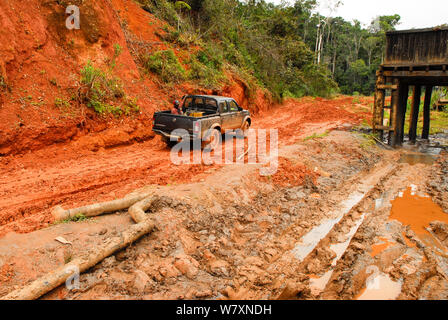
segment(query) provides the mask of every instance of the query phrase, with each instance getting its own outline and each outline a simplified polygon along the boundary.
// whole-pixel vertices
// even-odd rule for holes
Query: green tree
[[[280,100],[283,96],[320,95],[328,95],[336,91],[338,85],[343,93],[351,94],[355,91],[365,94],[370,94],[374,91],[375,72],[383,60],[386,32],[395,29],[401,19],[399,15],[382,16],[375,19],[369,27],[364,27],[359,21],[349,22],[340,17],[332,17],[332,9],[327,17],[316,11],[318,0],[297,0],[292,4],[283,3],[278,5],[262,0],[187,0],[183,1],[167,0],[139,0],[147,9],[177,28],[178,33],[172,41],[174,46],[179,45],[179,38],[186,34],[188,40],[201,47],[214,49],[214,55],[222,58],[222,65],[217,69],[199,56],[191,60],[189,78],[202,82],[210,69],[220,73],[222,68],[231,69],[239,74],[249,83],[256,83],[267,88]],[[221,77],[208,78],[206,83],[215,84]],[[338,6],[340,0],[331,0],[330,9]]]

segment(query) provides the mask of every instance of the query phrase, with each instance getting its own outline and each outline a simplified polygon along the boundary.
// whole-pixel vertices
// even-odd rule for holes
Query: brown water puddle
[[[354,298],[354,300],[394,300],[398,297],[401,292],[402,287],[402,283],[391,280],[389,276],[379,272],[376,276],[372,277],[371,282],[358,293]]]
[[[404,225],[409,225],[411,228],[424,243],[431,246],[436,247],[443,251],[447,251],[427,229],[432,221],[439,221],[448,223],[448,214],[443,211],[441,207],[436,204],[428,197],[422,197],[414,194],[412,188],[408,188],[404,193],[402,197],[398,197],[392,201],[392,207],[390,217],[391,220],[398,220]]]
[[[427,229],[432,221],[439,221],[448,223],[448,214],[444,213],[443,210],[428,197],[423,197],[416,194],[417,186],[412,186],[402,193],[396,199],[392,201],[392,208],[389,220],[396,220],[400,222],[404,225],[408,225],[413,230],[420,240],[427,245],[439,249],[438,252],[446,252],[446,249]],[[375,266],[371,266],[369,276],[364,286],[353,299],[358,300],[395,300],[400,294],[402,287],[402,281],[393,281],[388,274],[383,273]],[[380,237],[378,243],[372,244],[371,257],[376,256],[394,244],[391,240],[385,237]],[[406,242],[409,247],[415,247],[415,244],[411,241],[403,234]],[[403,258],[408,257],[404,254]]]
[[[431,165],[434,163],[437,158],[437,156],[429,154],[425,154],[417,153],[419,154],[409,153],[404,153],[403,155],[402,153],[400,158],[399,163],[406,163],[412,165],[422,164]]]
[[[381,253],[392,245],[394,244],[394,243],[383,237],[381,237],[379,238],[381,242],[374,244],[370,247],[372,247],[371,253],[370,253],[372,257],[374,257]]]

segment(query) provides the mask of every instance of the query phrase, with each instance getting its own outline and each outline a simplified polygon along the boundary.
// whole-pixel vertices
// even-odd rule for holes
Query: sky
[[[343,3],[332,16],[340,16],[349,21],[356,19],[367,26],[376,17],[380,15],[386,15],[399,14],[401,17],[401,24],[396,27],[400,30],[418,28],[428,28],[443,24],[448,24],[448,0],[357,0],[342,0]],[[325,9],[325,6],[321,4],[322,9],[318,11],[324,15],[328,15],[329,10]],[[272,0],[270,1],[279,4],[282,0]],[[318,0],[322,3],[335,0]],[[289,0],[288,3],[294,3],[294,0]]]

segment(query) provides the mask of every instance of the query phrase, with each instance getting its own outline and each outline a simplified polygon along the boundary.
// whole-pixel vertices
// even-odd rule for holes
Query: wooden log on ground
[[[136,203],[148,197],[150,194],[140,194],[131,196],[120,199],[107,202],[99,203],[94,204],[73,209],[65,210],[60,206],[54,207],[52,210],[52,214],[56,222],[57,221],[61,221],[76,217],[76,216],[83,215],[87,217],[91,217],[100,215],[106,213],[110,213],[118,211],[127,209]]]
[[[133,225],[116,237],[109,239],[105,245],[99,248],[93,248],[86,257],[77,258],[65,265],[39,278],[23,288],[14,291],[0,298],[2,300],[32,300],[37,299],[52,290],[63,284],[72,276],[75,270],[81,273],[91,268],[106,258],[118,251],[128,246],[153,230],[156,226],[150,216],[146,215],[145,211],[152,206],[158,197],[152,196],[141,201],[133,205],[129,210],[131,216],[137,224]]]

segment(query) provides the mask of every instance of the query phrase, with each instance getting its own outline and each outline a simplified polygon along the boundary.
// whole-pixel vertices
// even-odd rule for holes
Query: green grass
[[[365,150],[377,144],[377,141],[374,139],[376,138],[374,134],[363,134],[365,133],[361,134],[362,138],[363,138],[361,144],[360,142],[360,147]]]
[[[115,116],[128,115],[134,112],[139,112],[140,109],[135,98],[129,98],[125,93],[122,81],[117,77],[113,76],[110,72],[104,71],[93,66],[90,60],[85,67],[81,71],[81,83],[84,87],[85,91],[83,95],[83,99],[87,106],[95,110],[99,114],[114,114]],[[64,102],[58,101],[60,103]]]
[[[64,224],[74,222],[82,222],[90,220],[91,219],[83,214],[78,214],[78,215],[59,221],[57,221],[54,223],[55,225],[60,224]]]
[[[430,136],[438,133],[442,133],[446,130],[448,130],[448,111],[447,110],[443,111],[431,111],[430,132]],[[417,135],[421,137],[423,126],[423,112],[420,112],[419,116],[419,120],[417,126]],[[409,133],[410,111],[406,115],[404,131],[405,135]]]
[[[172,28],[166,27],[164,27],[163,30],[166,33],[160,33],[156,31],[157,36],[165,41],[181,47],[186,48],[190,45],[195,42],[194,39],[193,35],[192,35],[188,33],[178,31]]]
[[[112,58],[109,64],[110,68],[113,70],[116,66],[116,61],[118,57],[119,57],[122,52],[122,47],[118,44],[116,43],[113,45],[114,49],[114,53]]]
[[[43,101],[37,101],[39,102],[35,101],[31,101],[30,104],[31,105],[36,107],[44,105],[46,103]]]
[[[85,95],[85,99],[89,107],[93,108],[96,112],[100,114],[117,112],[116,107],[108,103],[108,102],[114,98],[120,98],[124,96],[123,84],[115,78],[110,77],[103,71],[94,67],[90,61],[89,61],[85,67],[81,71],[81,83],[86,87],[87,91]]]
[[[180,63],[178,59],[173,50],[169,49],[169,50],[158,51],[151,55],[145,55],[142,57],[145,68],[149,71],[155,73],[160,76],[163,82],[168,83],[178,83],[184,81],[186,78],[186,71]]]
[[[60,109],[62,109],[64,110],[69,108],[70,107],[70,103],[66,100],[62,98],[55,98],[55,106]]]
[[[328,136],[329,135],[329,131],[325,131],[324,133],[318,134],[314,133],[313,135],[306,137],[303,141],[305,142],[311,140],[321,139]]]

